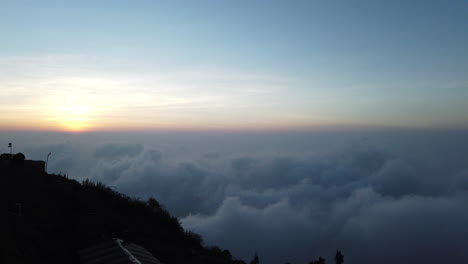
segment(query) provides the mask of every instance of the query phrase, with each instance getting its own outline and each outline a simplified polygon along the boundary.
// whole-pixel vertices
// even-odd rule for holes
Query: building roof
[[[133,243],[126,243],[122,240],[118,239],[114,239],[85,249],[79,252],[80,258],[82,264],[163,264],[143,247]]]

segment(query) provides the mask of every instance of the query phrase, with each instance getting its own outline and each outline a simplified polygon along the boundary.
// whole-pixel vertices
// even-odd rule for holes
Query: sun
[[[58,121],[61,126],[66,130],[72,132],[80,132],[87,131],[90,127],[92,109],[89,105],[83,104],[76,104],[78,105],[64,106],[59,108],[57,112],[59,113],[58,117]]]

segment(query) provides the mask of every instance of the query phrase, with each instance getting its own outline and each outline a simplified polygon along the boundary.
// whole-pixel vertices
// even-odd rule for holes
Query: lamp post
[[[51,156],[51,152],[49,152],[46,159],[45,170],[46,174],[47,172],[48,161],[50,154]]]

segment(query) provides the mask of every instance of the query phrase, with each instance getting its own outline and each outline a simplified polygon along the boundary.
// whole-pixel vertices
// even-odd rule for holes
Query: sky
[[[280,131],[331,130],[377,128],[467,129],[468,125],[468,44],[466,12],[468,5],[465,1],[160,1],[1,1],[0,20],[0,113],[0,130],[82,131]]]
[[[44,160],[50,152],[48,171],[81,181],[87,179],[101,182],[120,192],[142,200],[154,197],[179,219],[184,228],[201,234],[205,244],[229,249],[235,257],[250,261],[257,251],[261,263],[284,264],[304,264],[323,255],[330,263],[337,249],[343,252],[346,264],[467,263],[468,145],[468,1],[398,1],[247,0],[229,1],[119,1],[42,1],[0,0],[0,153],[9,152],[8,143],[13,142],[13,153],[23,152],[27,159]]]

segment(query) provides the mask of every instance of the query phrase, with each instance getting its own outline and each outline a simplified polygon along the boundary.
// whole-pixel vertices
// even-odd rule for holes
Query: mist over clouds
[[[230,250],[233,255],[249,261],[257,251],[262,263],[307,263],[321,255],[331,261],[336,249],[343,250],[346,263],[467,263],[468,223],[468,136],[463,132],[453,132],[331,133],[276,133],[224,134],[220,133],[178,134],[39,134],[1,132],[2,145],[14,141],[15,151],[22,151],[27,158],[42,159],[51,151],[49,172],[63,173],[78,180],[89,179],[102,182],[129,195],[144,199],[155,197],[179,218],[185,228],[200,233],[207,245],[217,245]]]

